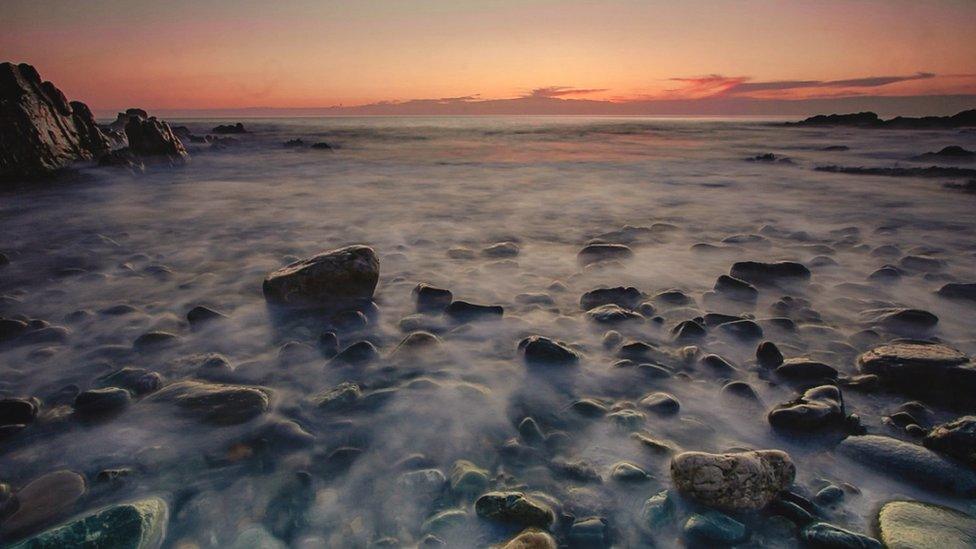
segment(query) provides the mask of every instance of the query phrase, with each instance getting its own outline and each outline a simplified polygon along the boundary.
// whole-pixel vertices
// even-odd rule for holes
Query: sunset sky
[[[521,98],[528,113],[539,99],[585,99],[616,103],[707,99],[787,99],[861,96],[976,95],[976,1],[744,1],[418,0],[292,1],[210,0],[180,1],[98,0],[82,1],[3,0],[0,6],[0,60],[31,63],[71,98],[85,101],[96,110],[114,110],[135,105],[151,109],[204,109],[256,107],[305,108],[447,98],[455,103]]]

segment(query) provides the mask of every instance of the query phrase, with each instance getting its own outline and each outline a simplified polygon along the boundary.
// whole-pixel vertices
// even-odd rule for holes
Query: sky
[[[281,0],[274,2],[246,0],[1,0],[0,9],[0,60],[30,63],[71,98],[87,102],[95,111],[111,111],[133,106],[159,110],[228,109],[331,109],[337,112],[429,112],[498,110],[529,113],[553,111],[695,111],[733,114],[744,109],[773,113],[797,110],[797,104],[819,108],[877,102],[926,113],[944,112],[972,102],[976,91],[976,0],[835,0],[801,1],[779,0],[640,1],[636,0],[365,0],[343,1]]]

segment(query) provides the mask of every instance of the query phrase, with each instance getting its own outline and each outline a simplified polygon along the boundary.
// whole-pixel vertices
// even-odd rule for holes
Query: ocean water
[[[36,396],[44,402],[37,423],[0,444],[0,479],[16,487],[52,470],[69,469],[85,474],[90,486],[75,512],[151,494],[167,499],[171,512],[166,547],[224,547],[262,532],[294,546],[366,547],[385,539],[397,546],[415,546],[423,537],[425,520],[442,509],[466,509],[468,517],[438,535],[452,547],[487,546],[518,532],[477,518],[470,501],[454,498],[436,479],[419,482],[411,470],[436,469],[448,477],[455,460],[468,460],[490,471],[491,486],[546,494],[568,517],[605,517],[617,546],[674,545],[680,537],[680,520],[647,533],[638,524],[642,501],[669,486],[668,456],[651,451],[632,436],[636,431],[690,451],[777,447],[790,453],[798,467],[795,491],[809,495],[829,481],[858,487],[828,517],[832,523],[869,533],[879,503],[899,496],[961,507],[969,504],[836,457],[829,443],[773,433],[764,411],[797,396],[796,388],[761,377],[754,364],[756,344],[711,329],[697,352],[720,354],[739,370],[720,374],[701,367],[669,332],[675,324],[710,312],[749,315],[788,357],[810,356],[853,376],[857,354],[894,336],[865,321],[866,311],[889,307],[922,308],[940,317],[930,334],[970,354],[976,353],[972,307],[934,295],[946,281],[973,282],[976,265],[974,195],[942,187],[952,179],[861,176],[818,172],[816,166],[927,166],[906,159],[953,144],[976,150],[976,132],[788,128],[770,120],[514,117],[466,118],[328,118],[248,120],[239,144],[214,152],[191,145],[192,160],[183,168],[153,168],[141,176],[91,168],[75,180],[0,194],[0,249],[11,261],[0,269],[0,316],[39,319],[69,330],[62,340],[0,346],[0,396]],[[177,414],[173,404],[139,397],[119,415],[85,422],[72,416],[70,394],[95,386],[97,378],[127,365],[156,371],[166,383],[197,378],[216,354],[229,364],[220,381],[266,387],[273,392],[271,410],[244,424],[217,427]],[[266,306],[260,284],[267,273],[300,257],[350,244],[373,246],[381,263],[374,308],[365,327],[336,327],[326,315],[283,316]],[[615,328],[626,340],[653,342],[670,356],[661,362],[681,375],[659,380],[615,365],[617,349],[603,345],[606,328],[585,319],[580,294],[604,286],[635,286],[656,309],[645,322]],[[815,267],[809,286],[762,290],[755,306],[707,297],[718,276],[739,260],[796,260]],[[452,290],[456,299],[505,307],[503,320],[455,326],[436,316],[417,317],[411,289],[421,281]],[[650,235],[632,244],[633,259],[602,267],[581,267],[576,253],[590,240],[627,226],[651,227]],[[627,425],[575,413],[573,402],[595,398],[611,409],[633,409],[644,394],[671,392],[682,404],[676,416],[648,414]],[[857,413],[869,432],[910,439],[883,419],[910,396],[844,391],[847,413]],[[525,365],[516,352],[518,340],[536,334],[567,342],[584,357],[576,366],[538,369]],[[342,347],[368,339],[384,356],[359,368],[331,363],[316,350],[319,334],[334,329]],[[344,382],[358,383],[375,404],[346,411],[319,410],[313,396]],[[911,254],[940,258],[945,264],[932,272],[907,271],[896,283],[870,280],[871,272]],[[390,355],[405,334],[417,326],[436,332],[443,342],[432,354]],[[754,546],[791,546],[797,541],[761,517],[747,517]],[[760,409],[734,406],[719,396],[729,379],[747,381],[761,397]],[[524,417],[532,417],[557,443],[540,449],[512,445]],[[793,330],[767,319],[784,315],[770,308],[786,295],[810,301]],[[643,467],[652,478],[637,484],[615,482],[608,473],[621,460]],[[210,306],[228,317],[191,331],[184,315],[196,305]],[[561,477],[552,461],[587,461],[600,480]],[[132,343],[150,330],[178,335],[173,344],[146,350]],[[481,250],[500,241],[518,245],[515,257],[486,257]],[[270,438],[264,433],[293,421],[310,436]],[[332,151],[283,147],[293,138],[332,144]],[[176,120],[201,135],[223,120]],[[681,306],[652,296],[671,288],[691,298]],[[121,482],[100,482],[100,470],[130,469]],[[745,159],[770,151],[790,162],[752,162]],[[935,423],[956,417],[952,411],[933,405]],[[356,459],[337,460],[335,451],[344,448]]]

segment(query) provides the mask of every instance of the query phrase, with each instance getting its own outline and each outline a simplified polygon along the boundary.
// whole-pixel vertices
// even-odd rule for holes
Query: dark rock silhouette
[[[93,160],[109,151],[110,147],[108,140],[95,123],[91,111],[82,103],[75,101],[69,103],[62,92],[53,84],[42,80],[36,70],[29,64],[0,63],[0,178],[33,178],[46,176],[68,167],[75,162]]]
[[[968,150],[960,146],[947,146],[936,152],[929,152],[912,157],[910,160],[919,161],[932,161],[955,162],[969,162],[976,159],[976,152]]]
[[[887,120],[882,120],[876,113],[868,112],[845,114],[817,115],[798,122],[787,122],[787,126],[845,126],[871,128],[902,129],[931,129],[971,127],[976,126],[976,109],[971,109],[949,116],[940,117],[932,116],[915,118],[911,117],[897,117]]]
[[[816,171],[851,174],[856,175],[871,175],[897,177],[954,177],[958,178],[965,177],[976,177],[976,169],[934,166],[905,168],[899,167],[855,167],[831,165],[829,166],[819,166],[815,168]]]
[[[154,157],[167,160],[173,163],[183,163],[187,156],[187,152],[182,143],[173,132],[168,124],[154,117],[144,118],[132,115],[125,126],[125,134],[129,144],[129,149],[134,155],[142,157]]]
[[[247,132],[242,123],[238,122],[238,123],[231,125],[232,124],[224,125],[219,125],[213,128],[211,132],[218,134],[242,134]]]

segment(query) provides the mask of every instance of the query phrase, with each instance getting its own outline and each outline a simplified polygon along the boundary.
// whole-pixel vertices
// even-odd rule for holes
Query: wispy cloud
[[[609,91],[605,88],[578,88],[562,86],[551,86],[547,87],[536,88],[521,97],[544,98],[554,98],[587,95]]]
[[[823,90],[823,95],[835,95],[839,89],[848,89],[851,96],[859,94],[859,89],[876,88],[903,82],[936,78],[936,74],[928,72],[919,72],[913,75],[875,76],[836,80],[789,80],[755,81],[749,77],[714,74],[694,77],[671,78],[670,81],[682,84],[679,88],[665,90],[665,95],[670,97],[679,96],[688,98],[746,96],[768,92],[782,93],[797,90]]]

